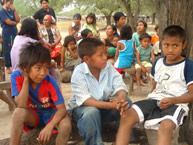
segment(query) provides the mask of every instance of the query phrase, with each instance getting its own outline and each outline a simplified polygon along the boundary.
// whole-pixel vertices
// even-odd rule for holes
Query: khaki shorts
[[[145,67],[152,67],[152,64],[150,62],[144,61],[140,63]],[[139,64],[135,64],[135,69],[141,68]]]

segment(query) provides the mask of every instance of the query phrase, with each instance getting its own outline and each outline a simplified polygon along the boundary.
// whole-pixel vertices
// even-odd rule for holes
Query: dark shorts
[[[33,127],[28,125],[24,123],[24,131],[29,132],[33,129],[39,127],[46,126],[53,118],[57,110],[58,109],[53,109],[52,111],[48,110],[50,111],[45,111],[39,112],[32,109],[31,109],[35,116],[37,120],[36,123],[35,127],[34,125]],[[53,133],[57,133],[57,129],[55,127],[53,130]]]
[[[174,105],[166,109],[160,109],[159,106],[159,101],[157,100],[152,100],[148,99],[150,100],[145,100],[139,101],[134,103],[132,107],[133,108],[135,109],[139,117],[139,121],[142,122],[144,122],[144,127],[148,129],[158,129],[159,127],[160,122],[167,119],[170,120],[172,120],[176,126],[177,127],[183,123],[184,116],[188,115],[187,114],[187,112],[182,108],[180,106]]]

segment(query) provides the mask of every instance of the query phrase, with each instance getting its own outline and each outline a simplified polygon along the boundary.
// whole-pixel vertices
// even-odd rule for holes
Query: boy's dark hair
[[[151,41],[151,37],[148,33],[144,33],[140,35],[139,40],[140,41],[144,39],[145,38],[149,38]]]
[[[118,20],[119,22],[119,20],[121,17],[122,16],[127,17],[123,14],[125,13],[120,12],[116,12],[113,17],[116,24]]]
[[[51,64],[51,58],[49,50],[46,48],[40,43],[28,43],[30,44],[25,47],[21,49],[19,57],[19,65],[18,65],[20,69],[24,69],[25,68],[29,72],[31,67],[37,63],[46,63]]]
[[[81,20],[81,15],[78,13],[76,13],[73,17],[74,20],[75,17]]]
[[[139,22],[140,24],[140,22],[143,23],[144,27],[148,28],[147,27],[147,24],[144,20],[140,20],[137,22],[137,26]]]
[[[23,20],[20,31],[18,34],[19,35],[26,35],[31,38],[37,40],[39,40],[39,37],[38,26],[35,20],[34,20],[30,18],[27,18]]]
[[[42,4],[43,1],[45,1],[49,3],[49,1],[47,0],[40,0],[40,4]]]
[[[104,45],[104,43],[100,40],[96,38],[85,38],[87,39],[83,39],[78,46],[78,53],[81,59],[83,59],[84,56],[91,56],[96,53],[97,49],[97,47]]]
[[[72,41],[74,41],[76,44],[76,39],[72,36],[70,35],[65,37],[63,46],[67,48],[69,43]]]
[[[87,37],[89,32],[93,33],[92,32],[92,31],[88,29],[85,29],[81,31],[81,35],[83,38],[83,39]]]
[[[181,27],[177,25],[170,25],[172,26],[168,26],[168,27],[164,29],[162,37],[162,41],[165,37],[165,36],[176,37],[176,36],[180,37],[180,38],[184,44],[185,40],[185,30]]]
[[[95,26],[96,22],[96,17],[95,13],[89,13],[86,18],[86,21],[88,24],[87,19],[89,17],[91,17],[93,20],[92,24],[94,24]]]
[[[121,28],[120,33],[120,38],[123,40],[130,40],[132,37],[132,30],[130,26],[129,25],[125,25]]]

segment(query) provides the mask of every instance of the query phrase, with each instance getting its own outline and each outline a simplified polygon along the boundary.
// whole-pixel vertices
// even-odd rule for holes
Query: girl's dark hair
[[[91,32],[92,34],[92,31],[88,29],[85,29],[81,31],[81,35],[83,38],[83,39],[87,37],[88,33]]]
[[[74,20],[75,17],[81,20],[81,15],[78,13],[76,13],[73,17]]]
[[[30,18],[27,18],[23,20],[20,31],[18,34],[19,35],[25,35],[25,34],[29,37],[36,40],[39,40],[39,34],[38,27],[36,21]]]
[[[137,22],[137,26],[139,22],[140,24],[140,22],[143,23],[144,27],[148,28],[147,27],[147,24],[144,20],[140,20]]]
[[[132,37],[132,30],[130,26],[126,24],[126,25],[123,26],[120,31],[120,38],[123,40],[130,40]]]
[[[119,20],[121,17],[122,16],[127,17],[123,14],[125,13],[120,12],[116,12],[113,17],[116,24],[118,20],[119,22]]]
[[[89,13],[86,18],[86,21],[88,25],[87,18],[90,17],[93,19],[92,25],[93,23],[95,26],[96,22],[96,18],[95,13]]]
[[[144,33],[140,35],[139,39],[140,41],[144,39],[145,38],[149,38],[151,41],[151,37],[148,33]]]
[[[76,44],[76,39],[72,36],[70,35],[65,37],[63,46],[67,48],[69,43],[72,41],[74,41]]]
[[[97,49],[99,46],[103,46],[104,44],[100,39],[94,38],[86,38],[82,40],[78,46],[78,53],[81,59],[83,59],[84,56],[91,56],[96,53]]]
[[[170,25],[172,26],[168,26],[168,27],[164,29],[162,37],[162,41],[166,36],[175,37],[180,37],[180,38],[184,44],[185,40],[185,30],[181,27],[177,25]]]
[[[20,52],[19,59],[19,67],[20,69],[24,69],[25,68],[29,72],[31,67],[36,64],[39,63],[48,63],[50,66],[51,62],[51,58],[49,50],[46,48],[40,43],[28,43],[30,44],[25,46],[27,47],[22,48]]]
[[[40,4],[42,4],[43,1],[45,1],[49,3],[49,1],[47,0],[40,0]]]
[[[2,6],[3,4],[4,6],[5,2],[10,2],[12,0],[1,0],[0,2]]]

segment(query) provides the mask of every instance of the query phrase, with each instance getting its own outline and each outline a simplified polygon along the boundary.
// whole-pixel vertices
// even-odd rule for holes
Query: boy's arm
[[[117,60],[119,55],[119,51],[121,47],[120,41],[119,43],[118,41],[117,45],[115,57],[115,60]]]
[[[155,60],[154,49],[153,48],[151,52],[152,64]]]
[[[140,60],[140,55],[138,49],[136,52],[136,58],[137,62],[140,66],[143,72],[146,72],[146,70],[144,66],[142,64]]]
[[[56,108],[57,110],[53,118],[45,127],[40,133],[38,138],[38,142],[40,143],[44,143],[42,144],[48,143],[52,134],[52,132],[53,128],[57,126],[59,123],[66,115],[67,114],[66,109],[64,104],[60,104],[56,105]]]
[[[60,72],[63,72],[64,71],[64,67],[65,55],[66,48],[63,46],[61,52],[61,62],[60,63],[61,67]]]
[[[189,85],[188,88],[189,92],[183,95],[178,97],[166,98],[162,99],[160,102],[160,109],[165,109],[173,105],[178,104],[185,103],[189,103],[193,101],[193,84]]]
[[[19,95],[14,97],[14,99],[17,105],[17,107],[22,108],[26,107],[27,101],[28,101],[29,93],[29,78],[27,73],[23,71],[24,79],[22,87],[20,93],[19,91]]]

